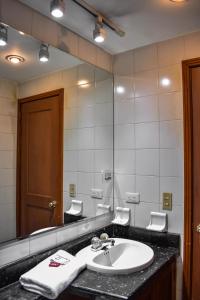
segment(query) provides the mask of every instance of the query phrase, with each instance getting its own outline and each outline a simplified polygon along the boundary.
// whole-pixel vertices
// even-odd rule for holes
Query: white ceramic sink
[[[87,267],[88,269],[96,271],[101,273],[114,274],[128,274],[134,272],[139,271],[149,266],[153,261],[154,257],[154,253],[152,249],[148,246],[140,242],[135,241],[126,239],[115,238],[115,246],[109,246],[107,250],[100,250],[95,252],[91,249],[91,245],[84,248],[78,252],[76,256],[80,257],[86,261]]]

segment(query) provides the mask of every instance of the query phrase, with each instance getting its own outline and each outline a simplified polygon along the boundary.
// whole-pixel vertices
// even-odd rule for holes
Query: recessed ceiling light
[[[49,58],[49,55],[48,46],[44,44],[41,44],[39,52],[39,60],[42,62],[48,62]]]
[[[53,16],[57,18],[59,18],[63,17],[64,13],[65,5],[64,6],[64,1],[62,0],[52,0],[50,6],[50,11],[52,15]]]
[[[5,57],[6,60],[14,64],[16,64],[24,62],[26,60],[22,57],[17,55],[9,55]]]
[[[0,46],[6,46],[7,44],[7,27],[1,24],[0,25]]]
[[[102,17],[98,17],[95,25],[95,28],[93,32],[93,38],[95,42],[99,43],[103,43],[105,41],[106,35],[106,31],[103,27]]]

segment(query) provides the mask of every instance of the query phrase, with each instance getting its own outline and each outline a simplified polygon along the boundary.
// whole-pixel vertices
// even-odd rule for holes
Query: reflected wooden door
[[[17,213],[17,221],[18,235],[23,236],[42,228],[60,225],[63,223],[62,201],[63,169],[63,89],[62,89],[19,100],[18,135],[18,168],[17,172],[18,176],[17,183],[18,190]]]

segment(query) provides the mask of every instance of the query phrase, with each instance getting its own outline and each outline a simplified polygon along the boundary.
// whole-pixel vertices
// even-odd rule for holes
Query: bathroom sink
[[[95,252],[91,249],[91,245],[84,248],[77,253],[76,256],[81,258],[86,261],[87,267],[88,269],[102,273],[113,274],[128,274],[134,272],[139,271],[149,266],[153,261],[154,257],[154,253],[152,249],[148,246],[140,242],[135,241],[126,239],[115,238],[115,246],[108,246],[106,250],[99,250]]]

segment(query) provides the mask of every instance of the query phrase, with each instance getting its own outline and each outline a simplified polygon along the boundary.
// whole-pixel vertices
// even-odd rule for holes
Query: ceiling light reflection
[[[125,92],[125,88],[122,86],[117,86],[116,88],[116,92],[119,94],[124,94]]]
[[[165,78],[161,79],[161,85],[165,87],[172,85],[171,84],[171,80],[168,78]]]
[[[80,86],[82,88],[86,88],[90,86],[89,82],[86,80],[79,80],[78,82],[78,86]]]

